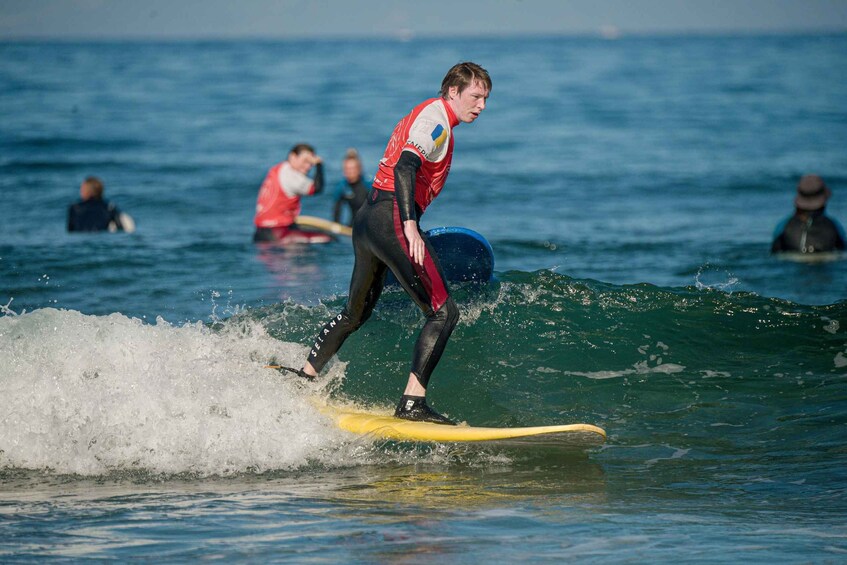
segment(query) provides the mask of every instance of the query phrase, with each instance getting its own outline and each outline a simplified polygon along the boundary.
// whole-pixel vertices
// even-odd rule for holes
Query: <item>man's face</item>
[[[448,101],[459,120],[465,123],[470,123],[474,121],[485,108],[489,92],[483,84],[479,81],[475,81],[459,94],[457,86],[451,87],[448,91]]]
[[[289,154],[288,161],[293,169],[303,174],[307,174],[310,170],[314,162],[315,157],[312,152],[304,150],[299,154],[293,152]]]

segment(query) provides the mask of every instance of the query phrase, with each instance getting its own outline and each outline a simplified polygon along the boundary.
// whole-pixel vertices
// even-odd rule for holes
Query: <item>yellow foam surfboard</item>
[[[510,428],[486,427],[477,427],[465,425],[452,426],[423,422],[415,422],[396,418],[390,415],[362,412],[339,407],[325,406],[320,409],[333,418],[339,428],[353,433],[372,436],[378,438],[405,441],[430,442],[494,442],[518,445],[528,444],[541,445],[566,445],[589,446],[603,443],[607,434],[602,428],[589,424],[582,423]]]
[[[352,228],[348,226],[318,217],[302,215],[296,217],[295,223],[301,226],[313,228],[332,234],[348,236],[352,236]]]

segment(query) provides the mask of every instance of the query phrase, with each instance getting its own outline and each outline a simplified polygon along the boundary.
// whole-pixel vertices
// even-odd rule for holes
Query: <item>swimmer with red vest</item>
[[[254,223],[256,227],[253,242],[298,243],[326,243],[333,240],[332,236],[325,233],[305,229],[297,224],[296,220],[301,210],[301,197],[312,196],[322,192],[324,185],[324,177],[322,160],[311,145],[301,143],[292,147],[286,160],[273,166],[267,174],[258,194]],[[315,169],[314,177],[308,176],[313,167]]]

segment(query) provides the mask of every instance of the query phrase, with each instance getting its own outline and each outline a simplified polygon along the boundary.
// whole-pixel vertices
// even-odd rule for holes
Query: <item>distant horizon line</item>
[[[823,27],[819,28],[731,29],[694,29],[626,31],[610,26],[600,30],[564,32],[488,32],[457,34],[417,33],[402,30],[397,33],[379,35],[351,34],[291,35],[254,35],[190,34],[168,35],[46,35],[32,34],[0,36],[0,43],[23,42],[54,42],[58,43],[97,42],[216,42],[243,41],[274,42],[281,41],[394,41],[399,43],[433,39],[509,39],[588,38],[612,41],[630,38],[711,37],[811,36],[818,35],[832,36],[847,35],[847,28]]]

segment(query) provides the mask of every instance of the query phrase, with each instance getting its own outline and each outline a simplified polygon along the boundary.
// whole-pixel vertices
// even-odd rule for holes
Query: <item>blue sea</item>
[[[819,173],[834,191],[827,211],[847,223],[847,35],[413,39],[409,41],[292,41],[0,43],[0,562],[96,561],[364,563],[604,562],[839,563],[847,558],[847,260],[801,261],[770,256],[772,229],[791,212],[797,179],[805,173]],[[487,108],[475,123],[458,126],[452,174],[421,226],[462,226],[484,234],[494,250],[496,279],[486,286],[453,286],[462,317],[431,383],[429,398],[435,409],[476,426],[588,422],[607,429],[607,443],[582,450],[379,442],[338,430],[315,406],[314,398],[388,410],[401,394],[421,316],[400,290],[386,291],[372,319],[349,339],[319,383],[304,385],[263,366],[271,360],[298,366],[317,328],[343,305],[353,260],[350,241],[282,248],[252,244],[254,202],[264,174],[297,142],[311,142],[325,160],[329,187],[341,179],[341,158],[348,147],[357,147],[371,176],[395,122],[421,100],[436,95],[446,69],[464,59],[486,66],[494,83]],[[88,174],[103,178],[107,197],[135,219],[135,233],[67,234],[66,212]],[[332,189],[304,202],[304,213],[329,218]]]

